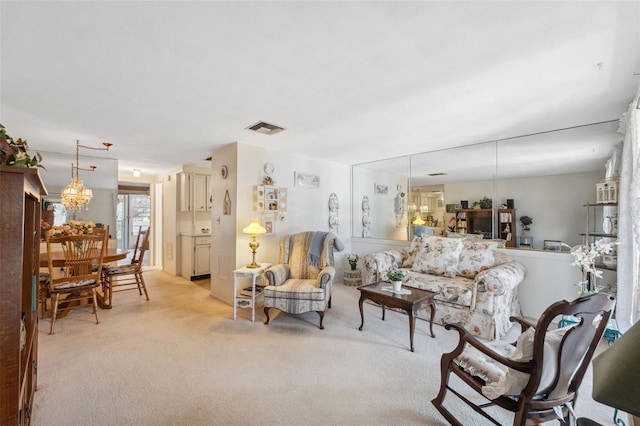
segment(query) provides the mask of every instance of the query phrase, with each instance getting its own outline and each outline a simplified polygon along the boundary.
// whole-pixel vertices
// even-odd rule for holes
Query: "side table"
[[[259,267],[255,268],[242,267],[234,270],[234,288],[233,317],[234,322],[236,319],[237,308],[252,308],[252,322],[256,321],[255,320],[256,284],[257,277],[273,264],[270,263],[261,263]],[[248,296],[240,295],[238,289],[238,279],[239,277],[251,278],[252,282],[252,295]]]
[[[344,271],[344,284],[348,286],[358,286],[362,285],[361,269],[356,269],[358,270],[352,270]]]

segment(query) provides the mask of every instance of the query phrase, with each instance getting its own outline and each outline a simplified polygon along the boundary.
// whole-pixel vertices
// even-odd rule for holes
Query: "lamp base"
[[[253,262],[245,266],[248,268],[259,268],[261,265],[257,263]]]

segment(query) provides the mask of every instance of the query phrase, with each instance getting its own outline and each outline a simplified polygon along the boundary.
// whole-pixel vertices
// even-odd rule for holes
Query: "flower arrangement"
[[[52,226],[47,232],[48,237],[56,237],[72,235],[92,234],[96,226],[94,222],[90,221],[85,222],[81,220],[69,220],[69,222],[59,226]]]
[[[347,256],[347,260],[353,270],[356,268],[358,260],[360,259],[358,255],[355,253],[351,253]]]
[[[620,243],[617,240],[612,242],[599,239],[590,244],[578,245],[571,247],[563,243],[563,246],[571,248],[570,252],[575,259],[570,266],[579,266],[583,274],[583,280],[578,283],[580,294],[587,294],[596,291],[595,278],[602,278],[602,271],[596,267],[596,260],[599,256],[611,254],[615,251],[614,246]],[[593,281],[590,288],[587,288],[588,282],[588,274],[591,274]]]
[[[395,270],[391,270],[387,272],[387,276],[388,280],[392,282],[395,281],[403,281],[406,275],[406,272],[402,270],[396,269]]]
[[[51,225],[47,222],[45,220],[41,219],[40,225],[41,229],[41,239],[43,239],[46,237],[46,233],[51,227]]]
[[[4,126],[0,123],[0,165],[5,165],[19,167],[40,167],[45,168],[41,164],[42,158],[38,152],[33,156],[29,155],[27,141],[20,138],[15,140],[7,134]]]

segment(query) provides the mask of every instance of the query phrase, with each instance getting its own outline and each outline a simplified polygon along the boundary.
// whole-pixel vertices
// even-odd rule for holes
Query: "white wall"
[[[319,160],[315,158],[268,150],[239,143],[235,143],[212,153],[212,166],[214,170],[212,225],[213,244],[212,251],[212,294],[228,303],[232,303],[233,270],[251,262],[251,252],[248,246],[250,237],[242,233],[242,229],[249,224],[251,218],[260,216],[255,210],[255,187],[261,184],[265,175],[262,167],[268,162],[275,166],[273,177],[275,186],[286,187],[288,191],[287,211],[284,220],[275,222],[275,234],[258,236],[260,246],[257,252],[256,262],[277,263],[279,252],[279,238],[285,235],[305,231],[329,231],[329,196],[333,191],[337,195],[340,206],[338,217],[340,221],[338,236],[345,244],[346,250],[335,255],[339,278],[346,265],[345,257],[349,250],[351,195],[350,166]],[[317,189],[294,186],[294,171],[320,175],[320,185]],[[225,190],[229,190],[232,202],[232,214],[228,216],[222,215],[222,203]],[[229,169],[229,177],[223,180],[217,171],[224,164]]]
[[[182,170],[179,168],[168,171],[162,177],[163,186],[162,213],[163,247],[162,260],[163,269],[167,272],[173,275],[177,275],[180,267],[179,262],[179,226],[177,218],[177,211],[179,207],[177,189],[177,173]]]

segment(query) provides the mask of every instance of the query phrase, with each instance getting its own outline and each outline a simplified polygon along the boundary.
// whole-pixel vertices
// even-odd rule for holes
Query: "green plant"
[[[488,209],[492,208],[492,199],[485,196],[478,201],[473,202],[472,207],[474,207],[478,205],[481,209]]]
[[[0,165],[6,165],[18,167],[38,167],[45,168],[41,165],[42,157],[38,152],[33,156],[29,155],[27,141],[20,138],[15,140],[7,134],[4,126],[0,123]]]
[[[519,219],[523,230],[530,230],[530,226],[533,222],[533,219],[529,216],[523,215],[525,216],[520,216],[520,218]]]
[[[387,278],[391,281],[401,281],[405,278],[406,274],[406,272],[402,270],[399,270],[395,269],[397,270],[392,270],[387,272]]]

